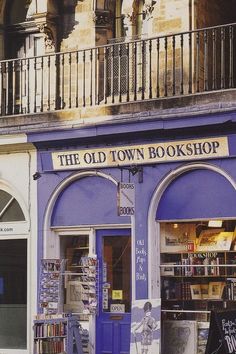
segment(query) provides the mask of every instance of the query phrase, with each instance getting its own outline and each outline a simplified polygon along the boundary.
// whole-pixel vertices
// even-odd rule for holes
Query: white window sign
[[[122,182],[118,184],[118,215],[121,216],[125,216],[134,215],[135,211],[135,185],[132,183],[128,183]]]
[[[111,304],[110,307],[110,312],[113,313],[125,313],[125,304]]]

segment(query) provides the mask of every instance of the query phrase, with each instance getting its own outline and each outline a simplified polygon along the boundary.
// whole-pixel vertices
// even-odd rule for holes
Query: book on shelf
[[[52,319],[36,320],[34,322],[34,354],[58,354],[67,353],[82,354],[82,339],[83,329],[78,321],[78,317],[74,316],[70,316],[65,318]],[[83,344],[85,347],[85,339],[89,337],[84,335],[83,340]]]
[[[203,254],[199,254],[195,253],[191,254],[186,258],[183,258],[181,262],[182,268],[181,266],[182,270],[181,274],[184,276],[214,276],[221,275],[225,272],[221,266],[220,268],[220,264],[224,264],[224,257],[214,252],[207,252]]]
[[[226,281],[226,296],[228,300],[236,300],[236,278],[227,278]]]
[[[162,289],[163,293],[163,298],[166,300],[182,300],[180,299],[186,300],[190,300],[191,298],[190,282],[177,282],[173,280],[175,279],[167,279],[165,280],[164,280]]]

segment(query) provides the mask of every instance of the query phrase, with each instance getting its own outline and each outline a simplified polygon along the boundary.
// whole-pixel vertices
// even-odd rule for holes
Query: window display
[[[163,329],[167,328],[165,324],[169,321],[191,321],[196,322],[196,329],[199,323],[204,323],[208,326],[211,310],[236,310],[236,250],[235,246],[236,230],[236,221],[222,221],[222,227],[214,228],[208,226],[208,221],[184,222],[177,222],[161,223],[160,227],[161,233],[160,247],[161,253],[161,262],[160,267]]]

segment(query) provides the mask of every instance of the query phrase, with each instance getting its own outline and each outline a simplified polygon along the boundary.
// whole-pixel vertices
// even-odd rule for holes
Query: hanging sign
[[[195,160],[229,156],[228,137],[214,137],[212,138],[208,138],[189,140],[176,141],[153,143],[138,145],[117,146],[106,148],[85,149],[69,151],[58,151],[52,153],[53,170],[81,169],[86,168],[114,167],[121,166],[146,164],[161,163],[172,161],[176,161]]]
[[[119,183],[118,186],[118,215],[121,216],[125,216],[134,215],[135,211],[135,185],[132,183]]]

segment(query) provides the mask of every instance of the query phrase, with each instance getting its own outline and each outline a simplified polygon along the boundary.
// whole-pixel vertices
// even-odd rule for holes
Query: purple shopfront
[[[80,131],[53,132],[49,142],[44,134],[32,134],[29,138],[38,148],[38,171],[39,241],[38,258],[67,258],[68,271],[78,274],[80,265],[77,260],[89,254],[96,256],[98,261],[97,286],[96,292],[97,310],[93,315],[83,312],[83,290],[78,301],[72,301],[65,293],[63,310],[78,314],[82,326],[89,331],[89,339],[90,353],[97,354],[128,354],[130,350],[132,300],[162,298],[162,312],[164,320],[169,320],[173,309],[182,314],[186,311],[171,299],[175,307],[171,308],[163,292],[163,274],[160,270],[162,261],[163,234],[172,227],[179,227],[183,229],[190,224],[195,227],[211,219],[230,220],[230,232],[236,219],[236,137],[232,135],[210,136],[204,135],[198,139],[188,136],[180,139],[161,141],[150,135],[150,139],[143,142],[127,139],[118,143],[102,145],[99,140],[90,146],[80,145]],[[130,216],[118,215],[117,187],[119,182],[135,184],[135,206],[134,214]]]

